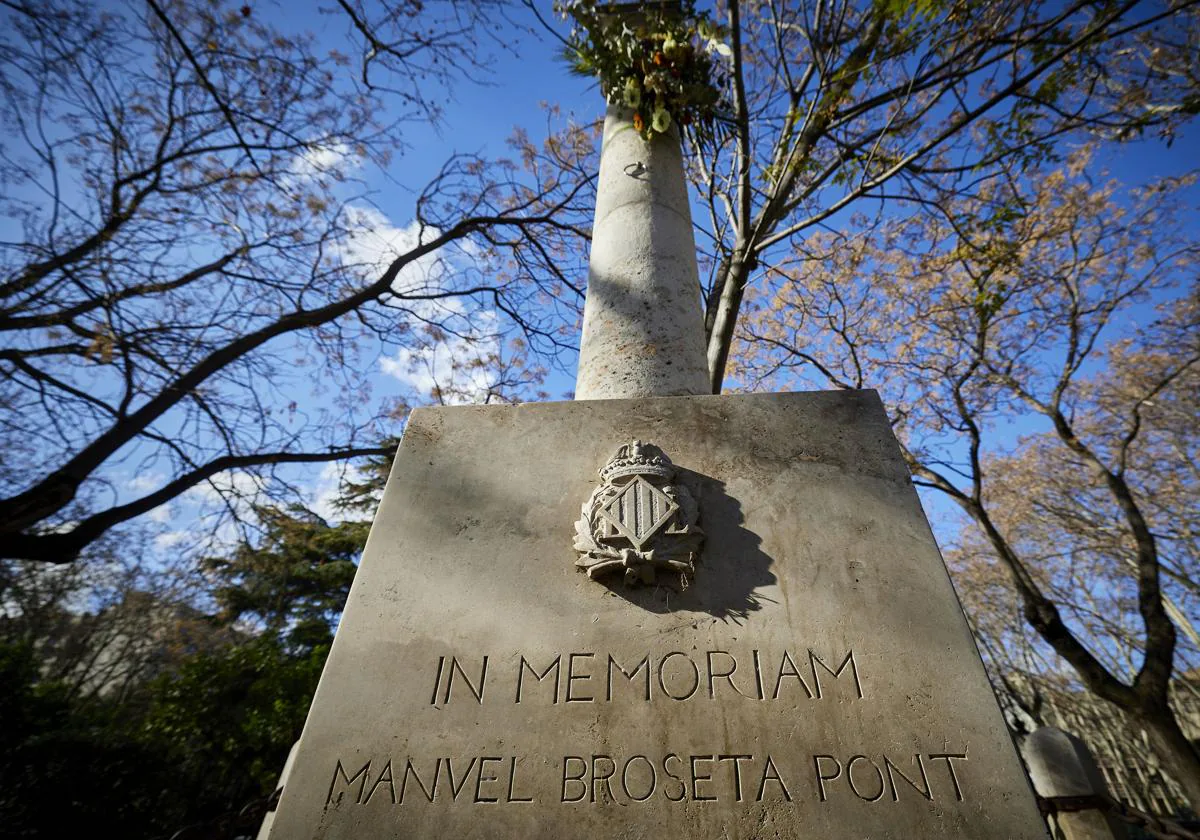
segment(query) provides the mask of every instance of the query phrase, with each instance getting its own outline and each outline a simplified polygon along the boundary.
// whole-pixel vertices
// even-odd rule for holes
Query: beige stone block
[[[878,397],[867,391],[625,400],[417,410],[411,417],[276,817],[271,840],[310,838],[689,838],[1045,838],[1045,829]],[[705,540],[691,586],[625,586],[620,576],[593,581],[575,567],[574,525],[614,450],[636,438],[663,448],[700,508]]]

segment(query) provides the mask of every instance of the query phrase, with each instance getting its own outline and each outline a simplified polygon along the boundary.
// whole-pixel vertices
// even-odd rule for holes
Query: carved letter
[[[588,794],[588,784],[583,780],[587,770],[587,763],[585,759],[575,756],[565,756],[563,762],[562,791],[561,802],[579,802]],[[581,785],[582,790],[578,796],[570,798],[566,796],[568,782],[574,782]],[[579,762],[580,766],[578,775],[569,775],[568,766],[571,761]]]
[[[441,765],[442,759],[438,758],[435,763],[432,787],[427,789],[412,765],[411,759],[406,760],[405,772],[402,780],[399,798],[400,805],[404,803],[408,780],[410,773],[429,802],[433,802],[436,794],[439,776],[439,770]]]
[[[459,674],[478,703],[482,704],[483,695],[485,690],[485,685],[488,660],[488,656],[482,657],[481,671],[478,685],[474,685],[455,656],[450,659],[450,666],[446,681],[443,703],[448,703],[451,697],[452,687],[455,681],[455,671]]]
[[[824,785],[824,781],[829,781],[836,780],[842,774],[842,767],[840,761],[833,756],[827,755],[814,755],[814,763],[818,781],[819,793],[820,801],[825,802],[827,798]],[[833,762],[836,767],[836,771],[831,775],[826,775],[822,773],[820,763],[823,758]]]
[[[762,801],[764,792],[765,786],[768,781],[774,781],[778,783],[786,801],[792,801],[789,791],[771,757],[768,755],[764,767],[759,789],[756,797],[756,801]]]
[[[522,699],[522,684],[523,674],[526,669],[537,679],[539,683],[547,677],[552,669],[554,670],[554,687],[553,704],[557,704],[559,699],[559,691],[561,656],[556,656],[553,660],[540,675],[536,671],[521,655],[519,663],[515,702],[519,704]]]
[[[396,793],[393,780],[391,761],[389,759],[380,775],[372,786],[363,803],[368,804],[379,786],[386,781],[389,787],[391,804],[396,804]]]
[[[465,785],[471,774],[478,758],[472,757],[467,769],[463,774],[461,779],[456,784],[453,772],[451,758],[446,758],[443,765],[445,768],[452,795],[452,800],[457,800],[459,794]]]
[[[953,765],[953,760],[967,760],[967,754],[932,754],[928,757],[932,760],[945,760],[953,785],[957,801],[963,801],[962,792]]]
[[[810,664],[817,690],[816,695],[818,699],[822,696],[821,685],[817,667],[819,665],[836,679],[849,664],[854,681],[858,699],[863,699],[863,694],[852,649],[848,653],[839,665],[836,670],[829,668],[816,654],[809,650]]]
[[[752,760],[753,756],[743,754],[739,755],[718,755],[718,761],[732,760],[736,801],[742,801],[742,787],[739,762],[742,760]]]
[[[638,802],[644,802],[652,796],[656,788],[657,779],[654,766],[646,756],[636,755],[626,761],[622,771],[621,778],[622,790],[629,799]],[[645,794],[639,797],[630,792],[628,781],[629,771],[634,761],[639,759],[644,762],[649,771],[649,785]]]
[[[609,653],[608,660],[606,691],[606,700],[611,702],[612,698],[613,671],[614,667],[631,682],[640,670],[645,669],[645,701],[651,701],[651,667],[649,653],[637,664],[632,672],[625,670]]]
[[[697,766],[697,761],[714,761],[713,756],[703,756],[691,755],[690,757],[692,801],[714,801],[718,797],[701,795],[698,791],[698,782],[711,780],[711,773],[704,775],[698,775]]]
[[[570,653],[568,663],[566,693],[565,700],[567,703],[574,702],[591,702],[595,699],[591,695],[578,697],[573,696],[573,682],[579,680],[591,680],[592,673],[575,674],[575,662],[576,658],[590,658],[594,657],[594,653]]]
[[[917,764],[924,785],[923,789],[906,775],[884,755],[884,762],[893,801],[898,801],[898,797],[893,772],[906,782],[928,800],[933,800],[929,781],[923,763],[921,755],[917,754],[913,757]]]
[[[431,699],[431,705],[436,705],[438,690],[440,686],[445,660],[445,656],[439,656],[435,678],[435,683]]]
[[[474,803],[493,803],[499,801],[498,797],[486,797],[481,795],[481,787],[483,783],[488,782],[498,781],[499,777],[495,775],[484,775],[487,770],[486,764],[489,762],[503,762],[503,757],[481,757],[479,761],[479,770],[476,781]]]
[[[676,802],[683,800],[686,796],[686,787],[681,778],[670,771],[667,764],[670,759],[674,759],[682,763],[682,759],[674,753],[670,753],[665,756],[662,763],[664,773],[676,782],[679,786],[679,792],[678,796],[673,796],[664,789],[664,795],[669,801]]]
[[[731,677],[737,671],[737,660],[733,655],[725,651],[706,651],[708,678],[708,688],[710,699],[715,699],[715,679],[724,678],[738,695],[750,697],[737,688]],[[726,670],[718,672],[714,668],[714,656],[723,656],[728,658],[730,667]]]
[[[610,780],[616,771],[616,764],[610,756],[604,755],[593,755],[591,766],[591,796],[590,800],[593,804],[596,800],[597,782],[603,782],[605,792],[607,793],[610,801],[615,801],[610,788]],[[608,767],[606,772],[601,775],[597,775],[597,763],[602,760],[608,762]]]
[[[861,799],[871,802],[877,801],[883,796],[885,789],[885,785],[883,773],[872,760],[863,755],[854,755],[848,762],[846,768],[846,773],[849,784],[853,792]],[[877,775],[877,779],[879,787],[878,792],[872,796],[867,796],[859,791],[855,782],[853,772],[855,764],[860,761],[865,761],[870,765]]]
[[[368,779],[371,762],[367,761],[365,765],[351,777],[347,775],[339,759],[337,762],[325,805],[326,809],[333,800],[334,789],[339,776],[343,779],[347,788],[359,779],[359,789],[355,799],[356,804],[361,802],[365,786]],[[335,805],[340,805],[345,791],[339,791]]]
[[[506,801],[511,803],[518,802],[532,802],[534,798],[523,798],[514,795],[516,766],[517,762],[517,757],[513,755],[510,759],[510,768]]]
[[[686,700],[693,696],[698,689],[700,680],[699,671],[696,665],[684,652],[673,651],[666,654],[662,659],[659,666],[659,684],[663,694],[675,700]],[[666,687],[665,674],[668,661],[675,656],[683,657],[693,671],[693,684],[687,692],[681,695],[672,694]]]
[[[782,657],[774,690],[772,695],[772,699],[778,699],[782,680],[785,677],[794,677],[798,681],[809,699],[813,699],[813,694],[804,680],[789,653],[785,651]]]

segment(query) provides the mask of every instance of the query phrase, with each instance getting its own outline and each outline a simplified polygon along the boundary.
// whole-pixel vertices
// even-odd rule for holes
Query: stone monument
[[[914,838],[1046,838],[1044,826],[877,394],[873,391],[707,396],[694,249],[677,132],[643,140],[622,109],[610,106],[606,119],[577,402],[415,410],[411,416],[269,834],[271,840],[330,838]]]
[[[1030,734],[1024,743],[1022,752],[1035,790],[1048,802],[1075,799],[1080,808],[1055,813],[1051,818],[1063,840],[1125,840],[1128,836],[1125,826],[1114,816],[1098,806],[1111,799],[1102,771],[1085,743],[1077,737],[1055,727],[1040,727]]]

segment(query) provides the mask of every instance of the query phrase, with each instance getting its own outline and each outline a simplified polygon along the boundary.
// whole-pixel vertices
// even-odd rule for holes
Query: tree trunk
[[[1165,771],[1179,784],[1192,810],[1200,815],[1200,750],[1185,736],[1170,708],[1157,708],[1135,712],[1136,719],[1144,725],[1156,752],[1163,762]]]

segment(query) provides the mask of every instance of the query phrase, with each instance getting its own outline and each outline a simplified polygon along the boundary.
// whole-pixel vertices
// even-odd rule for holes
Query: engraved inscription
[[[954,799],[960,802],[964,799],[953,761],[967,761],[967,753],[935,753],[926,755],[915,754],[910,762],[898,762],[886,756],[871,757],[859,754],[842,760],[830,755],[813,755],[820,802],[829,801],[836,786],[829,783],[843,781],[843,789],[847,789],[857,798],[870,802],[879,801],[887,794],[894,803],[900,800],[900,791],[910,788],[928,801],[935,799],[929,769],[943,769],[946,776],[945,780],[952,789]],[[945,762],[943,767],[936,762]]]
[[[479,668],[479,675],[477,679],[472,678],[461,661],[455,655],[448,658],[442,655],[438,659],[431,705],[444,704],[449,703],[454,695],[454,685],[462,685],[458,696],[470,695],[478,705],[483,703],[486,682],[489,656],[483,656]]]
[[[770,744],[761,744],[759,751],[745,750],[638,752],[622,755],[585,745],[564,755],[528,757],[481,749],[478,755],[377,757],[361,762],[337,760],[328,788],[325,809],[359,806],[488,806],[554,801],[564,806],[631,806],[654,801],[673,803],[836,803],[963,802],[965,797],[962,775],[968,757],[966,751],[895,754],[838,748],[814,751],[806,756],[768,751]],[[579,715],[595,704],[706,703],[730,704],[779,702],[797,710],[808,701],[841,704],[865,699],[864,677],[853,647],[834,652],[800,648],[768,650],[731,647],[625,652],[582,650],[533,654],[517,652],[507,656],[445,654],[430,664],[433,707],[532,704],[560,710],[554,714]]]
[[[418,802],[438,803],[465,801],[477,804],[513,803],[533,803],[533,797],[525,795],[527,780],[523,774],[520,757],[514,756],[475,756],[466,758],[440,757],[425,761],[409,758],[402,762],[384,761],[372,779],[372,761],[368,761],[352,775],[347,772],[341,761],[337,762],[325,804],[326,809],[350,803],[365,805],[377,799],[396,805]]]
[[[704,651],[673,650],[619,655],[611,652],[575,651],[537,656],[516,653],[511,660],[492,663],[488,656],[474,658],[441,655],[434,665],[432,704],[465,703],[469,704],[532,703],[550,705],[587,703],[650,702],[660,699],[681,702],[696,699],[768,701],[820,700],[834,693],[839,700],[864,699],[863,680],[853,648],[831,656],[808,649],[779,651],[716,649]],[[490,694],[486,687],[500,683]]]
[[[808,771],[770,753],[638,754],[624,756],[582,751],[561,757],[555,780],[533,774],[529,766],[546,768],[545,762],[527,762],[520,756],[479,755],[470,757],[368,761],[352,773],[340,760],[336,763],[325,805],[326,809],[354,805],[419,805],[464,803],[472,805],[521,804],[550,800],[563,805],[634,805],[654,800],[670,802],[789,803],[806,800],[828,803],[962,802],[966,798],[959,774],[968,753],[919,753],[908,756],[821,753],[811,755]]]

